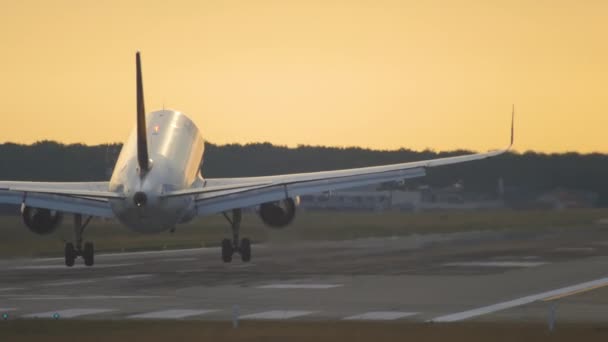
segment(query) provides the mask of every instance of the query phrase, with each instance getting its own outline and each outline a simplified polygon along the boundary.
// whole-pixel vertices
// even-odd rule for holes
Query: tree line
[[[486,160],[430,169],[427,173],[427,177],[406,183],[410,186],[425,184],[437,187],[447,186],[461,181],[468,190],[489,193],[496,193],[498,179],[502,177],[506,189],[518,189],[522,191],[543,191],[560,188],[592,191],[599,194],[599,205],[608,205],[608,155],[571,153],[551,154],[527,152],[523,153],[512,153]],[[415,151],[407,149],[391,150],[375,150],[353,147],[343,148],[319,146],[301,146],[291,148],[264,143],[218,145],[206,142],[202,172],[205,177],[235,177],[269,175],[287,173],[306,172],[358,167],[422,160],[471,153],[463,150],[446,152],[424,151]],[[112,167],[121,148],[121,144],[106,144],[91,146],[80,144],[67,145],[51,141],[42,141],[29,145],[6,143],[0,145],[0,180],[59,181],[93,181],[108,180]]]

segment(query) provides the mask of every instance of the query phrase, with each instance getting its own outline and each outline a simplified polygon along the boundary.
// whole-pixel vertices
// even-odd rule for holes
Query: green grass
[[[265,227],[259,218],[253,213],[244,215],[241,235],[250,237],[255,242],[275,241],[328,240],[337,240],[415,234],[494,230],[510,230],[527,231],[554,228],[566,228],[590,225],[599,219],[608,217],[608,209],[573,209],[558,211],[517,211],[505,210],[472,212],[468,211],[454,211],[411,213],[392,212],[372,213],[299,212],[293,224],[285,229],[275,230]],[[150,235],[135,233],[115,222],[98,220],[92,222],[86,232],[86,239],[95,242],[97,251],[125,251],[188,248],[218,245],[222,238],[230,235],[229,226],[221,215],[199,218],[188,224],[179,227],[174,234],[167,232]],[[41,236],[32,233],[21,223],[21,217],[0,217],[0,257],[33,256],[61,256],[63,240],[72,240],[72,226],[71,217],[65,217],[61,227],[53,234]]]
[[[229,322],[190,321],[85,321],[16,320],[0,322],[0,341],[23,342],[36,341],[55,342],[74,341],[81,339],[88,341],[143,341],[147,342],[186,341],[240,341],[289,342],[362,341],[454,341],[577,341],[608,341],[608,324],[558,324],[554,333],[549,333],[545,324],[521,323],[480,323],[472,322],[453,324],[430,324],[394,322],[388,323],[351,322],[242,322],[238,329],[233,329]]]

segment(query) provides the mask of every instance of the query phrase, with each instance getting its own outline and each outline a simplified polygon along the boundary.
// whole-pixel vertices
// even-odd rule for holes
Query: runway
[[[466,320],[533,320],[544,321],[552,305],[560,321],[608,321],[608,226],[599,225],[590,228],[578,229],[547,230],[539,233],[479,232],[427,235],[332,242],[254,245],[252,263],[242,263],[237,256],[231,264],[221,263],[219,248],[97,255],[95,267],[85,267],[79,259],[75,267],[66,269],[61,258],[0,260],[0,311],[5,319],[98,319],[127,320],[164,319],[231,320],[235,315],[244,320],[341,320],[450,322]]]

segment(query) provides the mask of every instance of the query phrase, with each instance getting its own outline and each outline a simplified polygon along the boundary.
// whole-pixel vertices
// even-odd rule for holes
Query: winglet
[[[511,131],[510,144],[508,148],[510,150],[514,143],[514,115],[515,111],[514,109],[514,105],[513,103],[512,110],[512,114]]]
[[[145,112],[143,89],[143,85],[141,67],[140,52],[137,50],[136,57],[136,63],[137,111],[137,151],[138,163],[140,168],[140,172],[142,175],[149,170],[150,166],[147,144]]]

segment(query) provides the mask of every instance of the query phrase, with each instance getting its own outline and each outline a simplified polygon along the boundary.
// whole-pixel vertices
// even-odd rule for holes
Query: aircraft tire
[[[243,262],[249,262],[251,259],[251,243],[249,239],[245,238],[241,240],[240,248],[240,252],[241,258]]]
[[[66,243],[64,249],[65,265],[69,267],[71,267],[74,265],[76,257],[76,251],[75,251],[73,243]]]
[[[222,258],[223,262],[228,263],[232,261],[232,256],[234,252],[231,240],[229,239],[223,239],[222,242]]]
[[[87,242],[84,246],[83,254],[84,262],[86,266],[93,266],[94,262],[94,244],[91,242]]]

